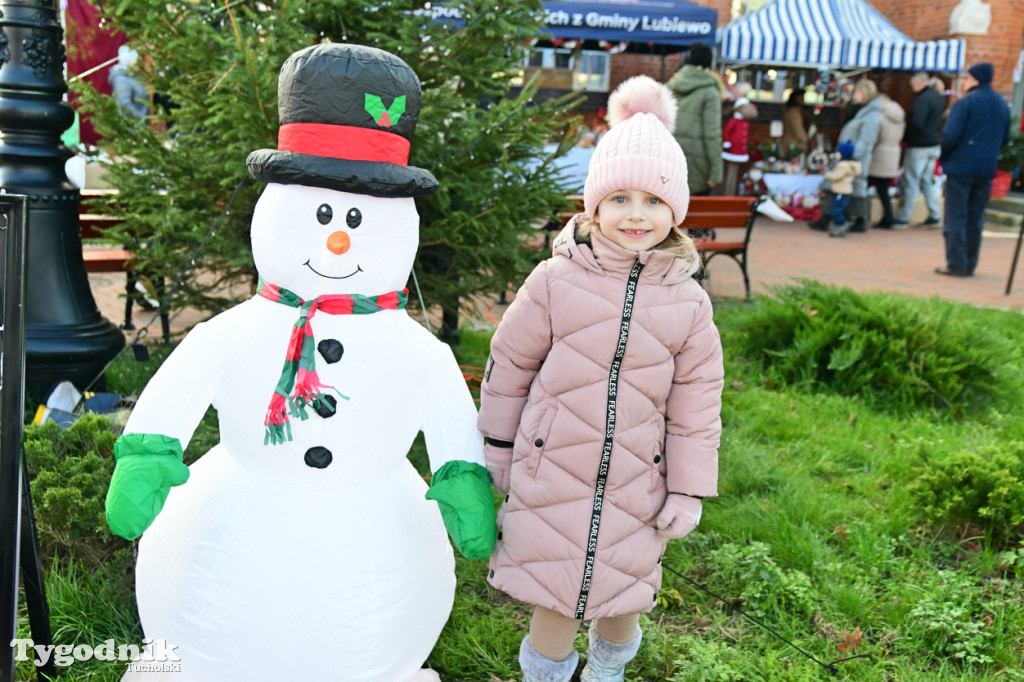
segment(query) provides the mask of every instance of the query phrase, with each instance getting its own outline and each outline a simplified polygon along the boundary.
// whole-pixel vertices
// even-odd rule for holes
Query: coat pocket
[[[647,521],[649,524],[653,525],[657,516],[660,512],[667,497],[667,470],[664,444],[656,441],[652,459],[653,464],[651,468],[651,488],[650,497],[652,505]]]
[[[663,417],[657,416],[651,422],[651,437],[653,442],[651,460],[651,489],[655,490],[666,487],[667,468],[665,452],[667,437]]]
[[[541,416],[537,427],[534,432],[530,437],[529,448],[527,459],[527,470],[531,476],[536,476],[543,453],[548,444],[547,443],[552,425],[554,421],[558,410],[556,405],[552,403]]]
[[[657,442],[654,447],[652,458],[651,476],[652,490],[657,488],[666,486],[667,469],[663,443]]]

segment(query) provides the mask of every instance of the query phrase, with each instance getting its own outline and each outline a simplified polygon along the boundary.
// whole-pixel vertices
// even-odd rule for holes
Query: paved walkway
[[[810,230],[805,222],[779,223],[760,217],[755,225],[749,250],[749,266],[754,296],[766,292],[769,286],[788,283],[798,278],[810,278],[850,287],[857,291],[880,290],[925,297],[934,296],[980,306],[1005,308],[1024,311],[1024,261],[1020,265],[1011,295],[1004,294],[1019,231],[992,227],[985,232],[979,266],[973,278],[964,279],[941,276],[934,273],[936,267],[944,264],[944,249],[941,230],[910,229],[895,231],[872,229],[866,234],[851,234],[841,240]],[[118,324],[123,320],[124,275],[116,273],[90,274],[90,281],[97,304],[105,317]],[[726,257],[717,257],[711,264],[706,287],[713,298],[742,298],[744,294],[742,277],[736,264]],[[172,320],[172,333],[179,334],[204,318],[195,311],[178,312]],[[485,324],[503,311],[504,306],[497,306],[477,316]],[[135,320],[140,326],[150,320],[152,313],[136,309]],[[151,338],[159,337],[158,321],[150,330]]]
[[[1011,295],[1004,294],[1019,230],[991,227],[985,230],[978,267],[973,278],[953,278],[933,273],[936,267],[945,265],[944,242],[940,229],[870,230],[865,234],[850,234],[841,239],[808,229],[806,222],[777,223],[759,217],[753,230],[749,252],[749,268],[754,294],[765,292],[768,286],[787,283],[797,278],[810,278],[848,287],[859,291],[878,290],[925,297],[934,296],[975,305],[1024,310],[1024,262],[1019,265]],[[710,276],[706,286],[713,297],[743,296],[742,277],[737,266],[726,258],[716,257],[709,266]]]

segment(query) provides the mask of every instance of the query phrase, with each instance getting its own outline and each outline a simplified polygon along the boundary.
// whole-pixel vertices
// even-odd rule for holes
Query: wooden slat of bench
[[[683,229],[726,228],[745,228],[750,215],[750,208],[743,212],[709,213],[702,212],[698,213],[688,213],[682,224]]]
[[[134,257],[134,253],[125,249],[117,248],[97,248],[83,247],[83,261],[87,272],[120,272],[125,271],[127,262]]]
[[[717,197],[697,196],[690,198],[690,210],[709,212],[736,212],[749,211],[756,198],[747,196],[727,196]]]
[[[724,242],[702,238],[694,239],[695,246],[701,251],[724,252],[739,252],[744,250],[745,246],[744,242]]]
[[[104,238],[105,236],[102,230],[120,224],[124,220],[119,216],[113,216],[94,214],[80,214],[79,217],[81,237],[87,239],[93,239]]]

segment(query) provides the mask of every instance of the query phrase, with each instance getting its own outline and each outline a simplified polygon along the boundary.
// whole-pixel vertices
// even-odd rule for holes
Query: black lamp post
[[[26,392],[39,401],[56,381],[68,378],[82,390],[125,344],[123,334],[100,314],[91,292],[82,257],[78,209],[81,198],[79,190],[67,178],[63,166],[72,153],[59,139],[73,121],[73,110],[61,98],[68,89],[63,77],[65,50],[57,0],[0,0],[0,191],[29,196],[28,227],[26,334]]]

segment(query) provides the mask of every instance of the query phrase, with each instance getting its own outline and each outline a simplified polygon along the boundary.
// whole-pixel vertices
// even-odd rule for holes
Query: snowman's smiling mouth
[[[326,275],[317,271],[316,269],[312,267],[309,260],[308,260],[303,264],[307,267],[313,272],[319,276],[330,279],[346,279],[351,277],[362,271],[361,266],[357,265],[357,269],[348,275],[342,276],[334,276]]]

